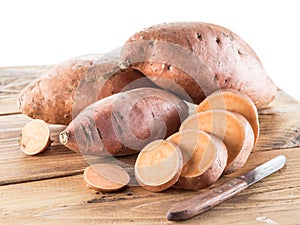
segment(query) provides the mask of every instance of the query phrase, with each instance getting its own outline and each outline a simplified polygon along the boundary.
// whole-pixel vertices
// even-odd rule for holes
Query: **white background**
[[[79,55],[93,53],[104,53],[121,46],[132,34],[148,26],[164,22],[183,21],[199,21],[219,24],[230,29],[239,35],[252,47],[259,57],[269,75],[278,86],[296,98],[300,101],[300,89],[298,82],[300,70],[300,59],[298,55],[300,51],[300,18],[299,1],[295,0],[166,0],[151,1],[111,0],[102,1],[98,0],[1,0],[0,5],[0,67],[13,66],[35,65],[56,64]]]

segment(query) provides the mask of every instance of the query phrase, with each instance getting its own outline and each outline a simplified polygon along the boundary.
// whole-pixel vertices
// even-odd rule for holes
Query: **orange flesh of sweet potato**
[[[20,142],[19,140],[20,147],[23,152],[28,155],[34,155],[42,152],[51,144],[50,137],[50,130],[48,126],[43,120],[35,119],[26,124],[22,129],[20,136]]]
[[[222,174],[225,168],[227,161],[227,150],[223,142],[218,138],[214,136],[214,137],[202,131],[194,130],[185,130],[176,133],[170,136],[167,140],[168,140],[176,144],[180,149],[182,153],[183,157],[184,166],[181,174],[178,181],[175,185],[175,187],[183,189],[194,190],[198,190],[205,187],[209,186],[215,182]]]
[[[119,166],[112,164],[96,164],[86,168],[84,172],[84,179],[88,186],[90,188],[97,191],[106,192],[113,192],[119,190],[128,184],[130,180],[130,176],[129,175],[124,169]]]
[[[215,109],[220,109],[229,110],[240,114],[246,118],[250,124],[252,128],[254,133],[255,143],[257,142],[259,135],[259,126],[258,113],[255,105],[249,97],[242,93],[236,90],[232,89],[225,90],[220,90],[215,92],[210,95],[199,104],[196,108],[196,112],[200,112]]]
[[[157,140],[152,142],[145,146],[138,156],[135,165],[135,175],[136,179],[141,186],[145,189],[149,191],[155,192],[159,192],[167,189],[176,183],[180,175],[182,168],[182,156],[180,151],[178,147],[172,143],[168,141],[164,140]]]
[[[247,160],[254,145],[254,134],[252,129],[248,121],[241,115],[224,110],[211,110],[194,114],[186,119],[182,124],[180,128],[180,131],[191,129],[194,130],[202,130],[211,134],[218,136],[223,141],[227,148],[228,152],[228,158],[226,167],[223,173],[228,174],[233,172],[237,170],[244,165]]]

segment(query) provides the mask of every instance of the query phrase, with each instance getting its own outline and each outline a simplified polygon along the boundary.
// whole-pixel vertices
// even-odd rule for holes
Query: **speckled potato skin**
[[[140,86],[151,86],[155,85],[147,79],[140,72],[133,69],[122,71],[118,68],[117,64],[119,57],[117,52],[106,55],[92,55],[81,56],[62,63],[56,66],[46,75],[36,80],[25,88],[21,93],[18,99],[18,105],[22,113],[35,119],[41,119],[48,123],[68,125],[78,114],[81,111],[89,105],[98,100],[127,89],[134,88]],[[134,85],[129,86],[133,81]],[[138,83],[135,81],[141,79]]]
[[[179,22],[154,26],[134,34],[127,42],[122,51],[120,66],[122,68],[132,67],[140,71],[158,85],[175,93],[188,100],[198,104],[207,96],[218,89],[235,89],[244,93],[250,97],[258,109],[265,107],[275,98],[276,87],[266,73],[260,60],[250,46],[237,35],[231,31],[218,25],[198,22]]]
[[[79,114],[60,135],[60,142],[70,149],[84,154],[101,155],[106,155],[110,154],[114,156],[131,155],[139,152],[145,146],[153,140],[162,139],[170,135],[178,130],[182,121],[188,116],[188,106],[180,99],[174,95],[163,90],[152,88],[139,88],[119,93],[100,100],[92,104]]]

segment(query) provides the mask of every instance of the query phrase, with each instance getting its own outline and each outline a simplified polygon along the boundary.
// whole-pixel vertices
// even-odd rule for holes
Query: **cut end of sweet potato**
[[[66,131],[62,131],[59,135],[59,140],[61,144],[66,145],[68,144],[68,139],[69,139],[68,135]]]
[[[180,149],[176,145],[171,142],[164,140],[156,140],[147,145],[143,149],[139,154],[135,164],[135,175],[138,182],[143,188],[149,191],[156,192],[162,191],[167,189],[176,183],[181,173],[183,163],[182,159],[182,155]]]
[[[130,176],[129,175],[124,169],[117,165],[111,164],[96,164],[86,168],[84,172],[84,179],[90,189],[103,192],[112,192],[120,190],[128,184],[130,180]]]
[[[222,140],[225,144],[227,148],[228,152],[228,156],[227,165],[224,171],[224,174],[228,174],[234,172],[243,166],[248,158],[252,149],[254,145],[254,134],[252,129],[249,123],[242,115],[225,110],[210,110],[208,111],[201,112],[193,115],[188,118],[181,124],[180,131],[187,130],[201,130],[211,134],[215,135]]]
[[[167,139],[168,140],[175,143],[179,147],[182,152],[183,158],[185,163],[182,172],[178,181],[175,185],[175,187],[183,189],[194,190],[198,190],[205,187],[209,186],[215,182],[222,174],[226,165],[227,159],[227,150],[225,146],[220,139],[213,137],[206,133],[202,131],[192,130],[185,130],[174,134]]]
[[[216,151],[213,149],[212,151],[212,142],[208,141],[211,139],[208,134],[201,131],[191,130],[186,131],[178,132],[174,134],[167,139],[168,140],[176,144],[180,149],[182,153],[183,157],[184,166],[181,175],[184,176],[191,177],[196,175],[201,174],[206,170],[216,157]]]
[[[19,145],[20,143],[20,149],[27,155],[35,155],[42,152],[51,144],[50,137],[50,130],[47,123],[42,120],[38,119],[35,119],[26,124],[21,131]]]
[[[255,143],[257,142],[259,135],[259,125],[258,114],[257,109],[253,101],[245,94],[234,89],[227,89],[223,90],[219,90],[215,92],[210,95],[197,106],[195,112],[201,112],[209,110],[220,109],[228,110],[236,113],[240,114],[246,118],[250,124],[253,130],[255,139]]]
[[[250,125],[246,118],[239,114],[235,113],[234,114],[237,119],[238,119],[239,123],[244,129],[243,128],[244,137],[245,137],[242,142],[242,146],[239,151],[232,154],[229,151],[229,159],[231,160],[228,160],[227,165],[223,173],[224,174],[230,174],[236,171],[242,167],[246,162],[254,146],[254,134],[253,130]]]

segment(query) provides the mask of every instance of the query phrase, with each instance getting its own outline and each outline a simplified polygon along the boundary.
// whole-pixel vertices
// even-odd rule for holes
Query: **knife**
[[[212,208],[240,192],[248,187],[280,169],[285,165],[286,161],[286,157],[283,155],[279,155],[271,160],[242,175],[231,180],[217,187],[213,188],[194,197],[184,201],[178,203],[171,207],[167,213],[167,219],[170,221],[177,221],[186,220],[207,211]]]

